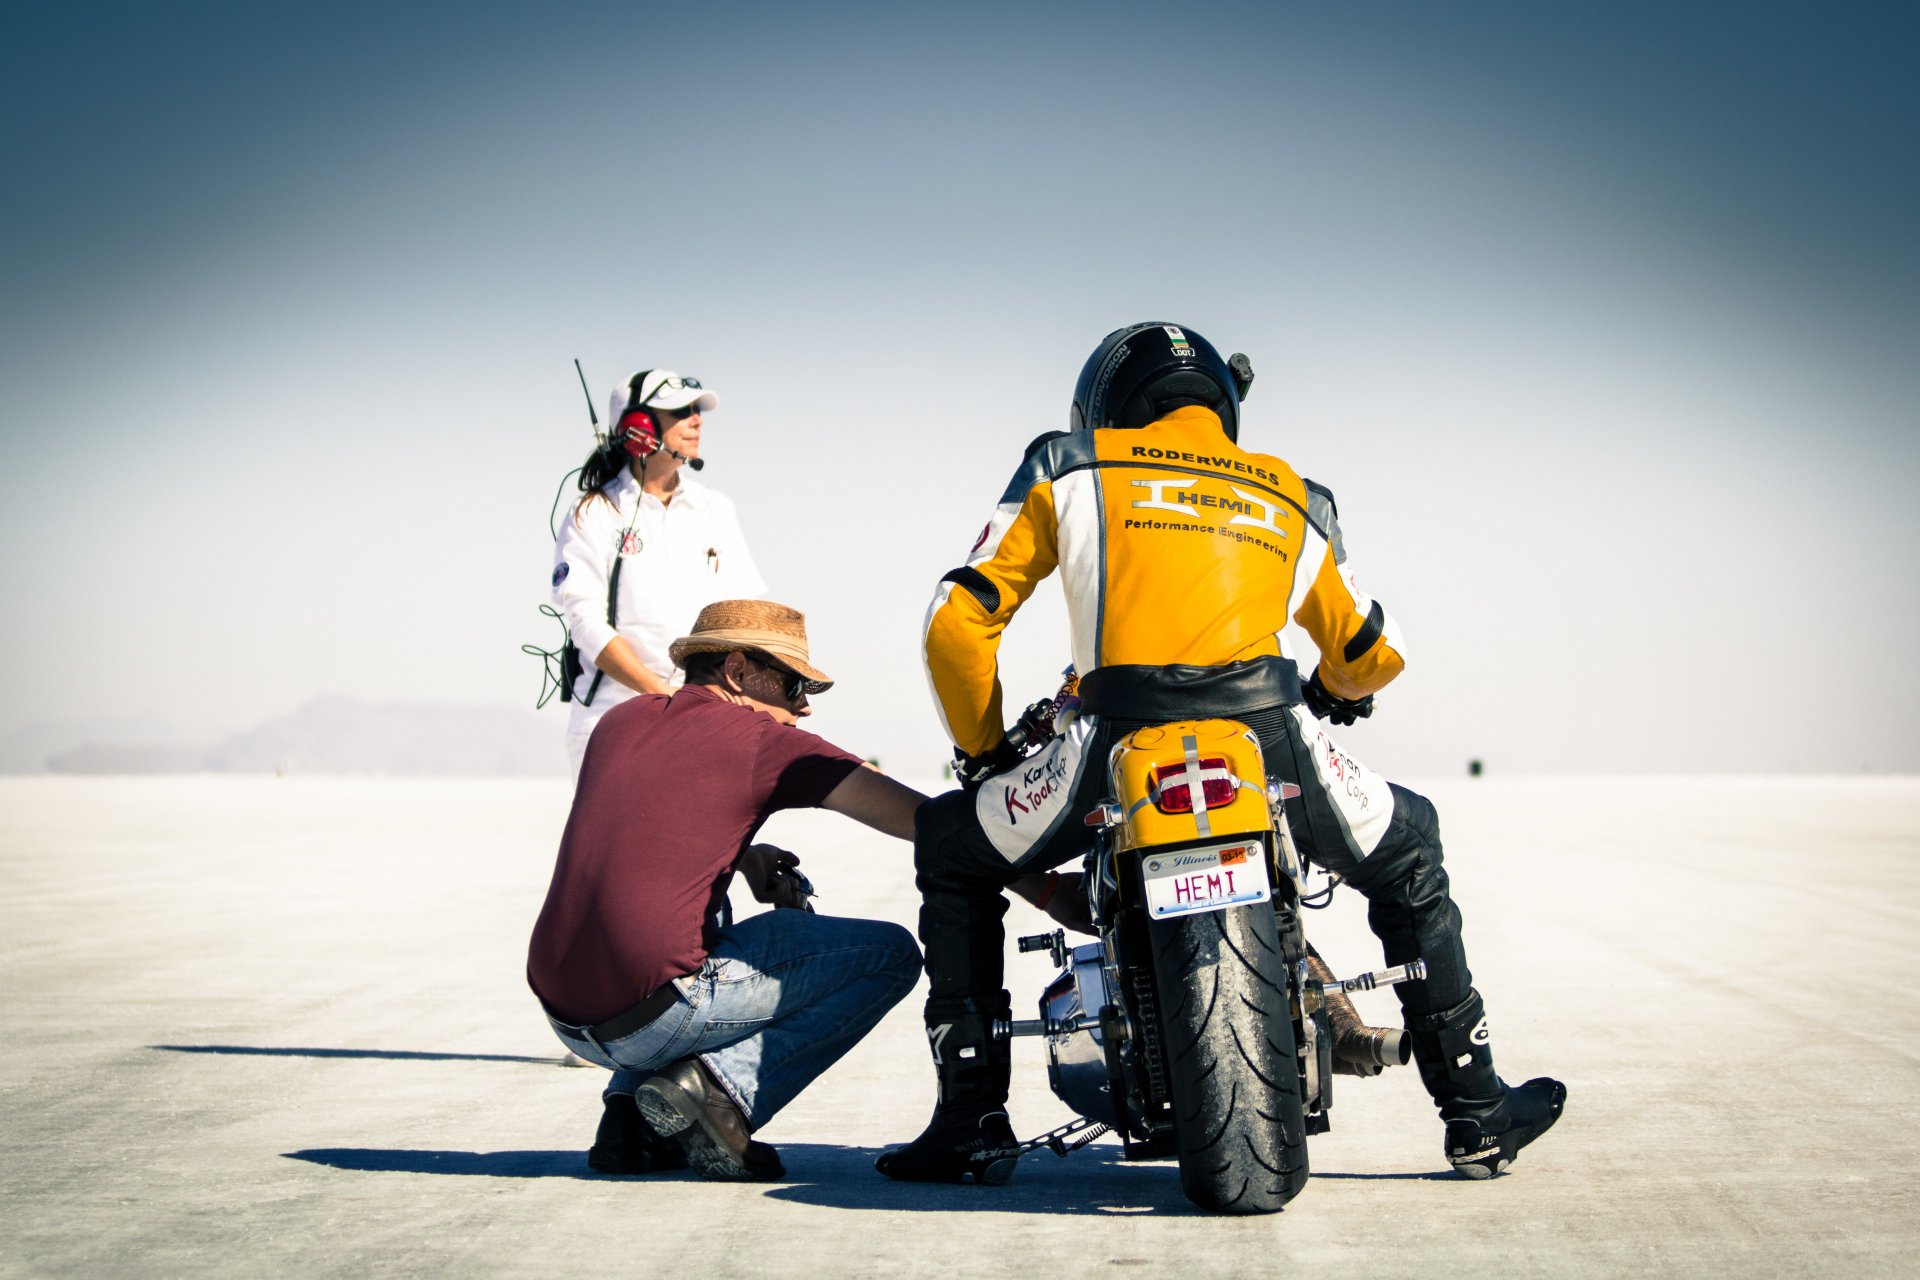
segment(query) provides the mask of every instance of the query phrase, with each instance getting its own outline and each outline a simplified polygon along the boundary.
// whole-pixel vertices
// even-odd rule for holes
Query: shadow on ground
[[[396,1050],[311,1047],[266,1047],[262,1046],[158,1044],[147,1046],[153,1050],[200,1054],[281,1056],[346,1059],[369,1059],[447,1061],[480,1061],[531,1064],[551,1066],[560,1062],[555,1056],[540,1057],[536,1056]]]
[[[1425,1181],[1466,1182],[1459,1174],[1447,1170],[1440,1171],[1381,1173],[1350,1173],[1313,1171],[1312,1179],[1337,1180],[1400,1181]]]
[[[1188,1213],[1194,1210],[1182,1197],[1172,1165],[1155,1166],[1142,1178],[1143,1166],[1127,1167],[1117,1148],[1111,1154],[1083,1151],[1072,1157],[1079,1170],[1047,1154],[1045,1166],[1030,1155],[1011,1184],[997,1188],[903,1184],[885,1180],[872,1168],[879,1149],[801,1143],[780,1145],[788,1178],[765,1188],[767,1197],[798,1203],[857,1210],[954,1212],[975,1210],[1045,1214]],[[433,1174],[471,1177],[558,1178],[605,1181],[699,1181],[694,1173],[679,1171],[622,1178],[589,1170],[582,1151],[514,1150],[491,1152],[366,1148],[314,1148],[282,1153],[288,1158],[352,1172]]]
[[[997,1188],[903,1184],[882,1179],[871,1167],[879,1149],[805,1143],[780,1145],[788,1178],[765,1189],[768,1198],[823,1207],[894,1212],[1008,1212],[1081,1216],[1125,1214],[1191,1215],[1199,1212],[1181,1193],[1177,1170],[1171,1162],[1127,1163],[1118,1148],[1088,1147],[1063,1160],[1040,1151],[1025,1157],[1011,1183]],[[698,1181],[697,1175],[682,1171],[622,1177],[590,1171],[581,1150],[512,1150],[492,1152],[369,1148],[315,1148],[283,1153],[285,1157],[351,1172],[389,1172],[499,1178],[567,1178],[592,1181]],[[1328,1172],[1315,1177],[1342,1179],[1420,1180],[1450,1178],[1450,1174],[1433,1172],[1374,1174]]]
[[[318,1148],[282,1153],[287,1158],[354,1172],[391,1172],[513,1178],[565,1177],[592,1180],[609,1178],[588,1168],[581,1150],[517,1150],[493,1152],[368,1148]]]

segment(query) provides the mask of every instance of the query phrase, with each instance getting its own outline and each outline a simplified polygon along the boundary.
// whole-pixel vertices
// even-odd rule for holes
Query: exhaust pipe
[[[1325,988],[1324,1001],[1332,1031],[1332,1055],[1334,1073],[1364,1077],[1378,1076],[1387,1066],[1406,1065],[1411,1059],[1411,1039],[1403,1028],[1376,1028],[1364,1023],[1348,997],[1338,989],[1336,977],[1310,943],[1307,963],[1309,974]]]

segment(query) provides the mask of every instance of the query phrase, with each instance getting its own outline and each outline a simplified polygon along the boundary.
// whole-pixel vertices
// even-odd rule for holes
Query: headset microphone
[[[665,386],[664,382],[649,395],[642,394],[647,380],[654,371],[649,369],[634,374],[627,385],[628,395],[625,409],[620,415],[613,437],[630,457],[643,459],[657,452],[665,452],[696,472],[705,467],[702,459],[689,456],[664,445],[665,427],[647,402]],[[690,385],[696,388],[700,385],[697,380],[675,380],[674,386]],[[691,409],[665,410],[673,414],[676,421]]]

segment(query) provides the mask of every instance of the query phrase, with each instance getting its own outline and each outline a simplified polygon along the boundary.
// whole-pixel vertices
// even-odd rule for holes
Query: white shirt
[[[568,510],[556,542],[552,592],[581,656],[584,672],[574,686],[574,728],[636,694],[609,676],[601,679],[590,708],[579,703],[594,682],[596,658],[616,634],[626,639],[641,661],[663,679],[674,683],[675,670],[667,651],[673,640],[690,632],[700,608],[719,599],[763,597],[767,587],[748,550],[731,500],[696,480],[690,469],[682,468],[670,504],[645,493],[629,471],[624,471],[604,490],[611,504],[594,497],[577,515]],[[608,581],[616,562],[620,567],[614,626],[607,623]]]

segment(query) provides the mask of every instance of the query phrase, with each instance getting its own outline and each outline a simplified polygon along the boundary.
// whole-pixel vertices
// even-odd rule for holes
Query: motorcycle
[[[1184,1195],[1203,1210],[1241,1214],[1277,1212],[1305,1187],[1309,1174],[1307,1137],[1329,1130],[1334,1074],[1371,1075],[1409,1060],[1407,1035],[1363,1026],[1345,995],[1425,977],[1420,961],[1338,981],[1306,941],[1304,911],[1328,905],[1339,877],[1313,884],[1288,829],[1283,803],[1299,789],[1268,774],[1256,735],[1238,720],[1203,719],[1139,727],[1114,746],[1109,759],[1110,796],[1084,818],[1095,836],[1080,879],[1098,941],[1069,947],[1064,930],[1019,938],[1020,952],[1046,952],[1061,970],[1041,994],[1037,1019],[1008,1021],[995,1034],[1044,1038],[1051,1087],[1080,1118],[1020,1145],[1020,1155],[1044,1147],[1063,1157],[1108,1132],[1119,1135],[1127,1160],[1178,1159]],[[1009,735],[1017,751],[1033,751],[1051,735],[1054,716],[1072,704],[1072,675],[1058,697],[1034,704]]]

